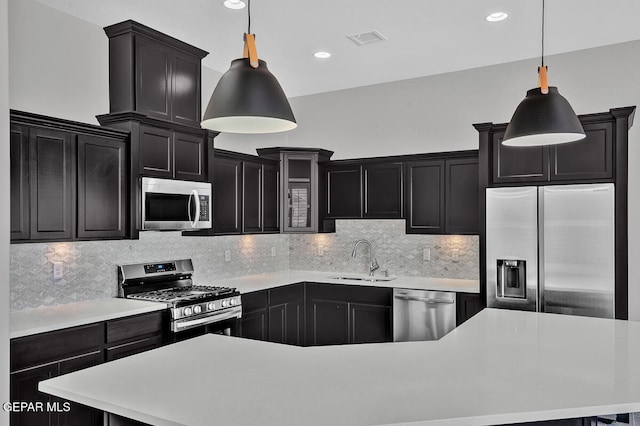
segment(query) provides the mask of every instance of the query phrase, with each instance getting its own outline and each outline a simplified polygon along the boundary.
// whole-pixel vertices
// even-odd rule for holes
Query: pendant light
[[[213,93],[206,109],[201,123],[202,127],[220,132],[254,134],[286,131],[296,128],[297,124],[288,101],[284,92],[277,80],[268,70],[266,62],[258,59],[255,41],[255,34],[251,34],[250,0],[247,2],[248,20],[248,31],[244,35],[244,53],[243,58],[233,60],[229,70],[222,75]]]
[[[558,93],[557,87],[548,87],[547,76],[548,67],[544,65],[544,23],[545,13],[544,0],[542,0],[542,58],[541,65],[538,69],[539,77],[539,87],[527,91],[525,99],[518,105],[509,124],[506,129],[502,143],[511,146],[535,146],[566,143],[586,138],[584,130],[572,107],[566,99]]]

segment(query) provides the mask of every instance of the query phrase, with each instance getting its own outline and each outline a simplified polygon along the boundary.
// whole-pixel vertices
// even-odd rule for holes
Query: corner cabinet
[[[334,152],[319,149],[272,148],[257,149],[258,156],[279,161],[280,165],[280,228],[281,232],[298,233],[313,233],[318,231],[318,161],[327,161]]]
[[[406,197],[406,233],[441,234],[479,234],[479,191],[478,180],[479,172],[477,151],[457,152],[448,157],[409,161],[405,161]]]
[[[11,233],[11,241],[66,241],[78,239],[101,239],[124,238],[128,237],[127,196],[128,172],[127,168],[128,158],[127,150],[128,134],[85,124],[12,110],[10,115]]]

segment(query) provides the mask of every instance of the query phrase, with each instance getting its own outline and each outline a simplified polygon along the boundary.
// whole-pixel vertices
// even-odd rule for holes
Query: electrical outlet
[[[276,256],[276,249],[275,247],[271,247],[271,256],[274,257]]]
[[[52,263],[53,267],[53,280],[59,280],[63,278],[63,263],[59,262],[54,262]]]
[[[317,249],[317,255],[320,257],[324,256],[324,249],[320,246],[318,246]]]
[[[230,255],[230,250],[226,249],[224,252],[224,257],[226,262],[229,262],[231,260]]]
[[[423,248],[423,261],[430,261],[430,249],[428,248]]]
[[[459,261],[459,249],[452,249],[451,251],[451,255],[452,261],[457,262]]]

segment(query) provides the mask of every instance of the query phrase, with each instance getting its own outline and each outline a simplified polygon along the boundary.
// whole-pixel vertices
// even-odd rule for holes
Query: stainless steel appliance
[[[610,318],[614,318],[614,288],[615,278],[614,259],[615,253],[614,184],[588,184],[584,185],[564,185],[537,187],[489,188],[486,192],[486,257],[487,307],[493,307]]]
[[[394,288],[393,294],[394,298],[393,307],[393,341],[413,341],[436,340],[447,334],[456,327],[456,300],[455,293],[434,291]]]
[[[241,295],[235,288],[193,285],[192,275],[194,270],[191,259],[184,259],[160,262],[118,265],[119,297],[165,303],[169,308],[172,340],[180,340],[178,334],[190,330],[189,336],[199,334],[214,332],[229,334],[237,327],[237,321],[242,315]]]
[[[142,198],[142,230],[185,230],[204,229],[212,227],[211,203],[211,184],[206,182],[197,182],[143,177],[141,182]]]

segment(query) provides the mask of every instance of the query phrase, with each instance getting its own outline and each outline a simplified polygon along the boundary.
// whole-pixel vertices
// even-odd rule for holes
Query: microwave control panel
[[[209,196],[205,195],[199,195],[200,206],[199,219],[199,220],[204,221],[208,221],[209,219],[209,214],[210,210],[209,205]]]

